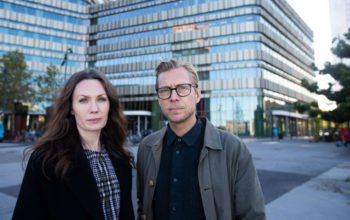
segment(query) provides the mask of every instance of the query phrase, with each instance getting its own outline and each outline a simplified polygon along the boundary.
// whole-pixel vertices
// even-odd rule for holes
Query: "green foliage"
[[[316,102],[306,103],[299,101],[298,101],[294,103],[293,106],[296,111],[302,114],[304,113],[308,113],[311,119],[312,118],[317,117],[321,112],[318,106],[318,103]]]
[[[350,121],[350,102],[348,101],[346,102],[340,103],[335,110],[330,113],[334,114],[332,115],[332,119],[334,119],[334,121],[341,122]]]
[[[306,112],[310,110],[311,107],[310,104],[305,103],[298,101],[294,103],[294,109],[298,110],[296,111],[300,113],[301,113],[301,114]]]
[[[311,65],[310,66],[313,71],[318,71],[318,69],[316,65],[314,64],[316,63],[311,63]]]
[[[316,93],[318,91],[318,87],[317,83],[315,83],[309,84],[309,83],[306,79],[302,79],[301,84],[301,85],[307,89],[311,92]]]
[[[23,103],[29,103],[33,101],[35,95],[33,86],[32,85],[32,74],[27,71],[26,61],[22,52],[15,50],[17,51],[12,51],[5,54],[3,56],[0,60],[1,67],[0,70],[0,103],[1,107],[4,111],[13,112],[14,110],[14,102]]]
[[[330,82],[327,89],[320,89],[316,83],[310,85],[307,80],[302,80],[302,86],[309,90],[311,92],[326,96],[328,99],[336,102],[338,107],[331,112],[322,112],[322,119],[333,121],[340,122],[350,121],[350,99],[347,97],[350,97],[350,67],[344,63],[338,63],[332,64],[329,62],[327,62],[322,70],[319,71],[320,74],[329,74],[338,82],[341,87],[341,89],[337,91],[334,91],[334,85]],[[345,38],[337,38],[333,40],[334,46],[331,51],[342,60],[344,58],[350,58],[350,28],[347,33],[343,34]]]
[[[47,66],[46,74],[40,75],[37,77],[37,81],[38,91],[36,99],[39,102],[47,102],[49,103],[53,102],[56,97],[59,85],[58,84],[57,76],[59,72],[59,70],[56,66],[52,65],[48,65],[50,66]]]
[[[348,45],[346,41],[342,39],[341,39],[337,42],[336,46],[331,49],[332,53],[338,57],[342,59],[343,58],[345,58],[350,57],[350,45]]]
[[[319,73],[322,74],[330,74],[342,87],[342,89],[338,91],[333,91],[332,88],[333,84],[329,84],[329,88],[326,90],[321,90],[319,91],[320,93],[325,95],[328,99],[335,101],[339,104],[345,102],[347,97],[350,95],[350,67],[345,64],[342,63],[332,64],[328,62],[325,65],[324,69]]]

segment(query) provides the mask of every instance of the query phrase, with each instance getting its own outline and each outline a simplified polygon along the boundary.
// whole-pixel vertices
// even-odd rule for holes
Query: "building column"
[[[141,122],[140,117],[142,116],[138,115],[137,118],[137,134],[140,135],[141,135],[140,128],[140,120]]]
[[[144,116],[144,130],[148,130],[147,123],[148,119],[147,121],[147,116]]]
[[[289,121],[289,117],[285,117],[285,122],[286,132],[286,136],[290,136]]]

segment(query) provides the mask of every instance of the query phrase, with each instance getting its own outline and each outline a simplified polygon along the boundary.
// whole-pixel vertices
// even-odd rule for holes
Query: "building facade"
[[[200,79],[199,86],[202,92],[202,99],[198,105],[198,114],[207,117],[217,126],[239,135],[250,136],[262,136],[271,135],[273,127],[278,127],[281,133],[288,135],[308,135],[308,121],[307,116],[295,113],[292,104],[298,100],[308,103],[316,99],[300,85],[303,78],[315,83],[315,76],[310,67],[314,60],[314,53],[312,48],[313,34],[311,30],[285,1],[263,0],[187,0],[179,1],[171,0],[153,1],[131,0],[129,1],[118,1],[90,7],[91,21],[89,32],[88,62],[90,67],[97,67],[108,75],[117,89],[127,111],[146,111],[152,114],[143,121],[146,128],[157,129],[165,125],[166,120],[160,112],[155,91],[155,68],[162,59],[174,58],[191,62],[197,67]],[[132,128],[131,133],[139,132]]]
[[[0,57],[11,51],[18,50],[23,53],[26,61],[28,70],[33,74],[33,83],[36,77],[47,72],[46,68],[50,65],[56,66],[59,70],[58,81],[63,81],[69,73],[75,72],[86,67],[86,52],[88,35],[87,33],[89,22],[89,17],[88,8],[83,0],[68,0],[54,1],[34,0],[30,1],[12,0],[2,0],[0,3]],[[31,106],[32,109],[39,110],[51,103],[35,103],[42,106]],[[67,58],[65,64],[61,65],[65,55],[68,52]]]
[[[82,0],[64,0],[56,1],[34,0],[29,1],[17,0],[0,0],[0,57],[11,51],[17,50],[23,53],[27,64],[27,69],[32,75],[32,84],[37,86],[37,78],[42,75],[47,74],[47,67],[51,66],[55,66],[59,72],[56,79],[59,86],[65,81],[69,74],[86,68],[86,52],[88,36],[89,15],[87,4]],[[53,104],[48,101],[37,101],[42,99],[48,95],[37,93],[35,103],[23,103],[22,108],[15,108],[14,114],[6,113],[1,118],[0,123],[4,123],[6,134],[6,138],[13,139],[22,137],[26,129],[32,128],[40,130],[45,122],[44,118],[45,112],[45,108]],[[65,63],[61,65],[64,59]]]
[[[30,70],[37,74],[45,74],[47,65],[52,64],[60,68],[61,76],[59,80],[64,79],[66,75],[88,67],[96,67],[105,73],[117,88],[129,120],[129,133],[139,135],[150,130],[156,130],[166,125],[166,119],[161,114],[155,91],[155,68],[161,60],[173,58],[191,62],[196,66],[199,74],[202,98],[197,107],[198,114],[209,118],[216,126],[242,136],[267,136],[272,134],[272,129],[276,126],[283,135],[308,135],[308,117],[294,112],[293,103],[299,100],[308,103],[316,99],[300,85],[302,78],[315,83],[315,76],[310,67],[314,60],[314,53],[312,48],[313,34],[310,29],[285,0],[151,0],[112,1],[101,4],[88,4],[88,1],[66,0],[54,1],[34,0],[28,1],[2,0],[0,4],[0,55],[18,48],[24,53]],[[62,59],[68,54],[68,61],[62,66]]]

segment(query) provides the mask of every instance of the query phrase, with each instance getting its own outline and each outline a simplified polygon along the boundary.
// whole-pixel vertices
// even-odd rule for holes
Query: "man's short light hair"
[[[163,61],[161,61],[159,65],[156,68],[156,84],[155,86],[157,90],[158,86],[158,79],[160,74],[174,69],[181,68],[181,67],[187,70],[188,73],[192,75],[191,76],[193,80],[194,81],[190,83],[195,83],[193,84],[198,85],[198,83],[199,79],[198,74],[195,68],[191,63],[182,61],[177,61],[173,59],[169,60]]]

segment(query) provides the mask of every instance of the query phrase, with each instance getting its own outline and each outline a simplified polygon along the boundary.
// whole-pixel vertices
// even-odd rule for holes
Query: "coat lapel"
[[[152,152],[156,168],[155,172],[156,174],[156,179],[158,174],[161,157],[163,141],[163,139],[165,135],[167,128],[168,127],[163,127],[153,140],[152,139],[148,145],[148,146],[152,148]]]
[[[104,219],[104,216],[100,199],[98,188],[92,172],[88,161],[85,156],[83,151],[81,151],[76,158],[76,160],[72,166],[72,168],[67,174],[65,178],[65,182],[70,189],[71,189],[73,194],[77,197],[86,210],[92,217],[92,218],[97,220]]]

